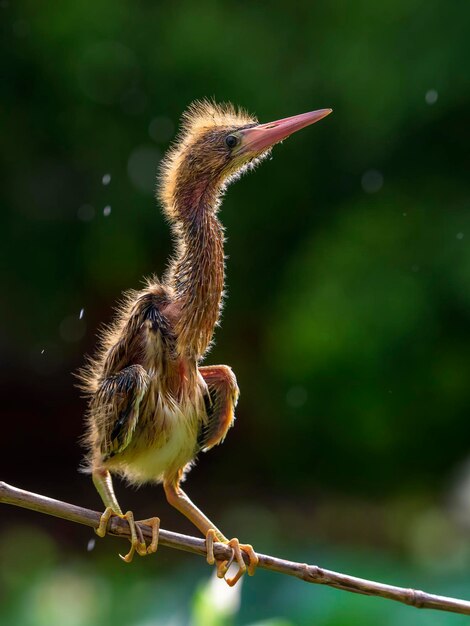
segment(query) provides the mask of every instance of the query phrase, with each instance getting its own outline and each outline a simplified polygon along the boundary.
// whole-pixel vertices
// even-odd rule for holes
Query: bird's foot
[[[131,535],[129,539],[131,543],[131,548],[125,556],[119,555],[121,559],[127,563],[131,562],[135,553],[142,556],[156,552],[158,547],[158,543],[160,520],[156,517],[136,522],[132,511],[125,512],[127,514],[116,513],[111,507],[107,507],[100,519],[99,525],[95,532],[99,537],[103,537],[107,534],[107,529],[110,518],[114,516],[124,519],[128,522]],[[152,538],[148,547],[145,541],[140,524],[144,524],[150,526],[152,530]]]
[[[259,559],[251,545],[247,544],[240,544],[237,538],[222,542],[232,548],[232,557],[227,561],[216,561],[213,548],[216,541],[221,541],[214,529],[209,529],[206,535],[206,540],[207,562],[212,565],[216,562],[217,574],[218,578],[224,578],[229,586],[234,586],[243,575],[247,572],[249,576],[253,576]],[[225,578],[226,573],[235,560],[239,569],[233,578]],[[248,555],[249,561],[248,565],[245,563],[242,552]]]

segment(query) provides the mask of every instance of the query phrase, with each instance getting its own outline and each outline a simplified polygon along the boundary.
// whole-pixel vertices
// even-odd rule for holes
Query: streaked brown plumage
[[[271,146],[297,130],[327,115],[331,110],[323,110],[260,126],[255,119],[229,105],[220,106],[209,102],[196,102],[184,114],[181,134],[163,162],[159,194],[163,209],[172,227],[177,250],[162,281],[152,278],[141,291],[129,292],[120,307],[115,322],[103,331],[97,356],[89,361],[81,373],[82,384],[89,397],[88,426],[85,440],[89,451],[87,466],[106,507],[98,533],[104,536],[109,516],[123,515],[112,489],[111,473],[119,474],[132,483],[162,482],[168,501],[186,515],[207,537],[209,562],[214,562],[212,544],[214,540],[228,542],[225,537],[189,499],[179,485],[200,450],[206,451],[223,440],[233,421],[239,392],[234,374],[228,366],[201,366],[200,362],[210,345],[220,313],[224,286],[224,232],[217,215],[222,194],[228,183],[268,154]],[[146,547],[139,526],[129,511],[126,515],[132,532],[131,551],[124,559],[130,561],[135,551],[142,555],[156,550],[158,537],[158,517],[147,521],[154,529],[152,544]],[[228,584],[234,584],[246,569],[240,550],[249,554],[249,574],[254,572],[256,557],[250,545],[240,545],[236,539],[230,541],[240,571]],[[218,564],[218,574],[224,577],[227,563]]]

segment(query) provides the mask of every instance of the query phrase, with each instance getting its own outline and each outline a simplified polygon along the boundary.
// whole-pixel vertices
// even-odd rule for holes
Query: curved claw
[[[133,558],[135,552],[141,556],[146,554],[146,545],[140,528],[136,524],[132,511],[127,511],[125,515],[119,516],[123,519],[126,519],[128,522],[131,535],[130,539],[131,547],[129,551],[124,557],[119,553],[119,557],[125,562],[128,563],[132,562]]]
[[[215,559],[213,547],[214,541],[218,541],[216,533],[214,529],[209,529],[206,535],[206,559],[208,564],[212,565],[215,563]]]
[[[229,541],[225,542],[232,550],[232,554],[229,560],[216,562],[217,572],[217,577],[226,579],[225,580],[229,586],[234,586],[243,575],[247,572],[250,576],[254,575],[259,560],[253,548],[250,544],[240,544],[238,539],[234,538]],[[207,561],[210,565],[215,563],[215,559],[213,547],[214,541],[219,540],[216,532],[213,528],[207,532],[206,539]],[[235,559],[239,568],[236,574],[233,578],[225,578],[227,572]],[[249,562],[248,567],[245,563],[242,552],[245,552],[249,558]]]
[[[247,544],[240,544],[238,539],[234,538],[227,543],[232,547],[239,567],[238,571],[234,577],[225,579],[229,586],[234,586],[243,575],[247,572],[250,576],[254,575],[258,561],[259,560],[251,545]],[[242,551],[248,555],[249,559],[249,563],[247,567],[243,558]],[[229,565],[227,567],[228,570]]]
[[[95,533],[102,538],[106,535],[107,531],[107,527],[109,522],[109,519],[113,516],[120,516],[120,514],[116,513],[111,507],[107,507],[102,515],[101,515],[98,528],[95,529]]]
[[[105,511],[101,516],[99,526],[95,531],[98,536],[102,537],[106,536],[109,519],[114,516],[127,520],[131,535],[130,537],[131,547],[128,553],[124,556],[120,554],[118,555],[124,562],[128,563],[132,562],[135,553],[142,556],[156,552],[158,545],[160,519],[156,517],[138,522],[135,522],[133,512],[129,511],[124,514],[115,512],[111,507],[107,507]],[[144,524],[149,525],[152,529],[152,540],[148,547],[145,541],[140,524]]]
[[[225,576],[227,572],[234,560],[235,556],[235,550],[230,546],[232,550],[231,558],[227,561],[219,561],[216,563],[217,575],[218,578],[227,580]]]
[[[145,519],[146,520],[141,520],[137,523],[137,527],[141,533],[140,524],[144,524],[150,526],[152,530],[152,537],[151,542],[146,548],[145,554],[149,555],[156,552],[158,548],[159,533],[160,525],[160,518],[156,517]]]

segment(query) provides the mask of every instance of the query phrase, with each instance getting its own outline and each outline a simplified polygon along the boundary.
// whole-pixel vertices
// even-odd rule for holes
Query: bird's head
[[[169,217],[176,218],[184,206],[190,211],[195,210],[206,197],[209,201],[208,205],[217,208],[218,204],[216,199],[226,185],[247,170],[255,166],[270,153],[272,147],[298,130],[316,122],[331,113],[332,109],[323,109],[260,125],[257,120],[242,110],[237,110],[230,104],[219,105],[208,101],[197,101],[191,105],[183,115],[181,133],[163,161],[160,189],[160,198]]]

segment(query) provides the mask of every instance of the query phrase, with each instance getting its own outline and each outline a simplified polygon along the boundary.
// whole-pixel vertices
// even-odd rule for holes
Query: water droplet
[[[33,348],[30,354],[30,364],[34,371],[42,376],[48,376],[54,374],[63,367],[63,357],[61,347],[53,343],[53,339],[48,339],[47,346],[44,347],[39,344]]]
[[[107,174],[104,174],[102,178],[102,184],[105,186],[109,185],[109,184],[111,181],[111,176],[108,172]]]
[[[464,233],[462,232],[458,232],[460,233],[457,233],[456,237],[458,240],[462,240],[464,237]]]
[[[437,90],[433,89],[431,89],[426,92],[425,97],[425,101],[428,105],[432,105],[436,103],[438,99],[438,94]]]
[[[112,206],[108,205],[104,207],[103,211],[103,215],[106,217],[110,215],[111,213],[111,207]]]
[[[407,216],[407,213],[405,212],[401,215],[406,216]]]
[[[85,310],[83,307],[80,311],[79,316],[80,321],[82,319],[83,319],[84,314]]]
[[[384,180],[382,173],[376,170],[367,170],[363,175],[361,179],[361,183],[364,191],[367,193],[375,193],[379,191],[383,186]]]
[[[95,548],[96,542],[95,538],[91,538],[88,542],[87,547],[87,551],[90,552]]]

